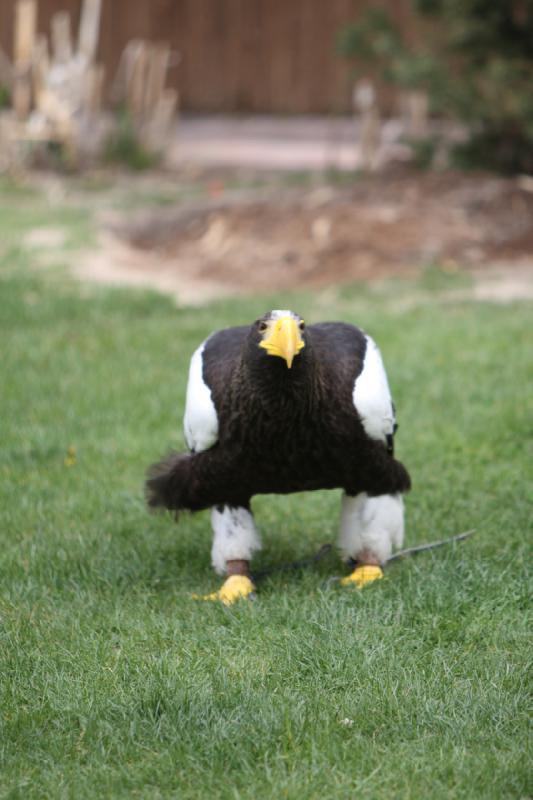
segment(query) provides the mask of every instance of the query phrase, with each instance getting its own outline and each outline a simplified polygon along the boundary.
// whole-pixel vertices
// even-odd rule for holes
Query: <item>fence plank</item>
[[[323,113],[350,113],[351,106],[352,66],[335,54],[335,36],[340,28],[357,18],[361,11],[373,4],[373,0],[237,0],[153,0],[141,3],[128,0],[103,0],[99,42],[96,59],[105,65],[106,92],[115,74],[121,53],[130,39],[137,38],[169,42],[171,49],[180,51],[182,57],[178,67],[170,71],[167,84],[180,91],[180,105],[183,109],[203,112]],[[51,16],[59,11],[70,12],[73,31],[79,26],[82,0],[38,0],[38,32],[49,34]],[[15,0],[1,0],[0,46],[12,56]],[[413,28],[407,0],[381,0],[382,5],[392,11],[404,28]]]

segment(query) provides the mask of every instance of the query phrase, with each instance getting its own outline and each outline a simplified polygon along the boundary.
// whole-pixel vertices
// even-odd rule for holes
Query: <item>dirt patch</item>
[[[314,288],[397,275],[413,276],[433,263],[449,272],[520,266],[520,273],[533,267],[533,190],[524,179],[505,179],[476,175],[445,174],[388,174],[354,181],[350,188],[328,187],[228,194],[206,202],[137,214],[113,223],[103,246],[99,270],[86,264],[81,273],[101,271],[100,279],[131,282],[171,291],[188,303],[225,293],[286,290],[307,287]]]
[[[66,239],[66,233],[62,228],[48,227],[34,228],[26,234],[23,241],[24,245],[31,248],[42,249],[56,249],[64,246]]]

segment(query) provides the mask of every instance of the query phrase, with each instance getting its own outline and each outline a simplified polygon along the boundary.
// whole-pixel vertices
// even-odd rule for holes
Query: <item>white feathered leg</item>
[[[211,554],[213,567],[218,574],[226,574],[226,562],[230,560],[237,560],[250,561],[254,553],[261,549],[260,537],[254,522],[253,516],[250,510],[242,507],[223,506],[212,508],[211,519],[214,536]]]
[[[402,546],[404,534],[404,509],[403,498],[400,494],[369,497],[365,492],[353,497],[344,494],[342,502],[340,533],[338,541],[338,547],[344,559],[359,562],[354,572],[341,581],[343,585],[355,583],[359,587],[379,578],[383,575],[380,565],[384,564],[391,555],[393,547]]]
[[[212,550],[212,564],[218,574],[229,574],[220,590],[204,596],[193,596],[197,599],[220,601],[228,606],[233,604],[242,598],[253,598],[255,589],[249,573],[249,563],[253,555],[261,546],[260,538],[251,513],[249,509],[242,507],[221,506],[213,508],[211,518],[214,535]]]

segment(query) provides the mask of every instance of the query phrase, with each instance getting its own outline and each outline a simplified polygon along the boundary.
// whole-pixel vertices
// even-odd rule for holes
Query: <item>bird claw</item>
[[[236,601],[242,598],[246,598],[251,600],[255,598],[255,587],[250,578],[242,575],[233,575],[228,577],[220,589],[207,595],[192,595],[193,599],[197,600],[214,601],[220,601],[227,606],[233,605]]]
[[[365,586],[384,577],[383,571],[381,567],[376,565],[362,565],[355,568],[353,572],[340,580],[340,586],[348,586],[355,585],[358,589],[362,589]]]

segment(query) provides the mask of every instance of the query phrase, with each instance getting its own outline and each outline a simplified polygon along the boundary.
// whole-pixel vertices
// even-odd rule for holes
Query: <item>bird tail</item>
[[[229,469],[222,470],[216,452],[209,450],[197,454],[173,453],[149,468],[145,485],[147,505],[152,509],[165,508],[176,512],[185,511],[199,511],[225,502],[232,496],[231,485],[228,479]]]
[[[368,481],[368,488],[366,490],[373,496],[384,494],[404,493],[409,491],[411,487],[411,481],[409,473],[403,464],[395,458],[391,457],[384,448],[376,453],[371,468],[365,473],[365,477]]]
[[[393,458],[394,462],[394,467],[396,486],[396,491],[404,493],[409,491],[411,488],[411,479],[409,474],[403,463]]]
[[[178,512],[184,510],[194,510],[191,505],[190,488],[194,455],[171,453],[159,462],[154,464],[149,468],[145,485],[146,499],[148,506],[153,509],[164,508]]]

